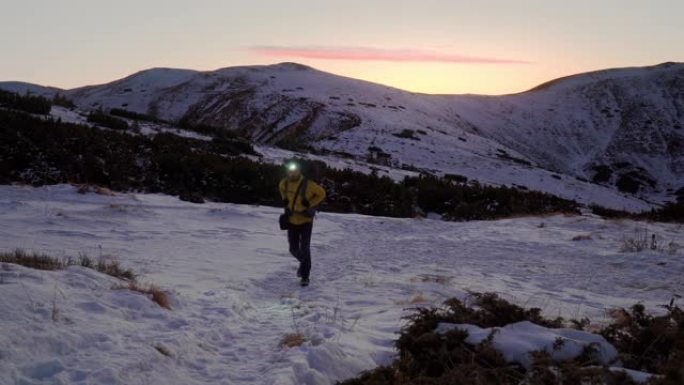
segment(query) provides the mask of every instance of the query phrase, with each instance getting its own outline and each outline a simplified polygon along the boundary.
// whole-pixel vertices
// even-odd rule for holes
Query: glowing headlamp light
[[[298,165],[295,163],[291,162],[286,165],[287,170],[290,171],[296,171],[298,169]]]

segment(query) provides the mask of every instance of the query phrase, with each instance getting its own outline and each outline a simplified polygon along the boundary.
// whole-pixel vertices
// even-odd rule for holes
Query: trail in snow
[[[619,253],[620,241],[642,228],[659,236],[661,241],[684,244],[682,226],[601,220],[590,216],[529,218],[482,222],[452,223],[430,220],[395,219],[321,213],[314,226],[312,286],[303,290],[297,285],[294,260],[288,253],[284,234],[277,229],[277,208],[217,204],[193,205],[168,196],[124,194],[112,196],[78,195],[70,185],[39,188],[1,186],[0,191],[0,248],[7,250],[17,247],[59,255],[86,252],[93,256],[111,254],[143,274],[143,281],[155,283],[173,292],[173,311],[162,310],[140,294],[111,289],[116,280],[78,267],[59,272],[46,272],[5,265],[2,270],[0,332],[0,384],[23,383],[178,384],[329,384],[391,360],[393,341],[409,306],[437,304],[450,297],[466,295],[467,291],[494,291],[521,305],[541,307],[547,316],[590,317],[595,321],[605,321],[605,308],[642,302],[652,309],[684,291],[682,251],[671,255],[663,252]],[[284,349],[277,346],[285,333],[302,332],[309,340],[301,347]],[[56,300],[61,318],[51,321],[51,307]],[[173,354],[167,358],[154,349],[161,344]],[[591,240],[571,241],[575,235],[591,235]]]

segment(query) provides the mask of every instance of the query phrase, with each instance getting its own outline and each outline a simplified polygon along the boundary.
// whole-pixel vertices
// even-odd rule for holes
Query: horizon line
[[[57,91],[70,91],[81,88],[104,85],[122,80],[142,72],[158,69],[183,70],[192,71],[199,73],[204,73],[213,72],[225,69],[252,67],[264,67],[275,66],[285,64],[294,64],[310,68],[316,71],[323,72],[336,76],[379,85],[396,89],[415,94],[442,96],[476,95],[477,96],[500,96],[513,95],[532,91],[550,83],[571,77],[604,72],[614,70],[641,69],[652,68],[667,65],[684,65],[684,62],[670,61],[661,62],[656,64],[626,66],[622,67],[613,67],[596,69],[557,77],[540,83],[530,88],[524,90],[497,94],[481,94],[469,92],[457,93],[432,93],[417,91],[412,91],[384,83],[354,77],[340,74],[319,69],[309,65],[296,62],[286,62],[281,62],[265,64],[247,64],[233,65],[207,70],[201,70],[190,68],[159,66],[154,66],[142,69],[117,78],[99,83],[94,83],[65,88],[46,84],[42,84],[30,81],[16,80],[0,80],[0,85],[8,83],[17,83],[53,89]]]

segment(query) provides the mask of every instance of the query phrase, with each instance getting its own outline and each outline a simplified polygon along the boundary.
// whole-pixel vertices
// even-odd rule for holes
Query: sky
[[[65,88],[108,82],[150,67],[169,67],[208,70],[239,65],[297,62],[337,74],[376,82],[416,92],[460,94],[464,93],[497,94],[520,92],[557,77],[604,68],[651,65],[669,61],[684,61],[684,0],[479,0],[222,0],[118,0],[0,0],[0,80],[18,80]]]

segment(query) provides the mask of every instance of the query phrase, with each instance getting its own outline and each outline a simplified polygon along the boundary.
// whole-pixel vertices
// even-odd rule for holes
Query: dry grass
[[[647,242],[643,242],[642,240],[638,239],[624,239],[620,247],[619,251],[623,253],[634,252],[639,252],[643,251],[647,249]]]
[[[647,230],[643,229],[636,229],[632,237],[624,237],[619,251],[624,253],[625,252],[640,252],[646,250],[649,246],[649,236]]]
[[[95,260],[82,253],[77,257],[66,256],[61,258],[53,257],[49,255],[40,253],[28,253],[20,249],[16,249],[11,252],[0,253],[0,262],[16,264],[31,268],[42,270],[60,270],[72,266],[80,266],[93,269],[105,274],[124,280],[131,281],[135,279],[135,273],[130,269],[125,269],[116,261],[103,257]]]
[[[114,287],[114,289],[125,290],[129,290],[137,292],[143,294],[147,296],[154,302],[164,309],[171,310],[171,302],[168,293],[164,291],[155,285],[144,285],[131,281],[127,285]]]
[[[632,237],[624,237],[620,246],[619,252],[639,252],[648,250],[675,255],[683,247],[674,241],[667,242],[657,234],[653,233],[649,233],[647,229],[636,229]]]
[[[128,209],[126,205],[122,205],[114,203],[111,203],[108,205],[109,209],[120,212],[127,212]]]
[[[591,240],[593,239],[591,235],[585,234],[575,235],[571,240],[574,241],[584,241]]]
[[[102,273],[121,279],[129,281],[134,281],[136,277],[135,273],[130,269],[126,269],[122,268],[118,262],[114,261],[108,261],[100,259],[95,267],[96,270]]]
[[[13,250],[15,251],[0,253],[0,262],[5,263],[12,263],[40,270],[57,270],[65,268],[67,265],[65,260],[49,256],[49,255],[38,253],[27,253],[20,249]]]
[[[629,312],[622,308],[616,308],[614,309],[609,309],[607,313],[611,320],[613,324],[620,327],[624,327],[628,325],[632,321]]]
[[[108,196],[112,196],[116,195],[108,188],[94,185],[84,184],[75,185],[79,194],[94,193],[98,195]]]
[[[290,333],[284,335],[279,344],[279,348],[291,348],[303,345],[307,341],[306,337],[300,332],[294,332]]]
[[[114,287],[114,289],[125,289],[135,291],[144,294],[161,307],[165,309],[171,310],[171,301],[168,293],[164,291],[155,285],[143,285],[136,282],[136,274],[130,269],[122,268],[118,262],[104,257],[95,260],[82,253],[77,258],[69,257],[57,258],[45,254],[35,253],[27,253],[19,248],[11,252],[0,253],[0,263],[10,263],[40,270],[60,270],[72,266],[79,266],[95,270],[99,272],[119,279],[128,282],[124,285],[119,285]],[[52,319],[55,320],[62,318],[56,303],[56,294],[53,302]]]

